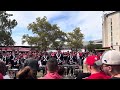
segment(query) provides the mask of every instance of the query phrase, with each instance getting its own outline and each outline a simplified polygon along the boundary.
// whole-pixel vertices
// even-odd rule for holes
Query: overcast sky
[[[32,35],[32,32],[27,29],[28,24],[34,22],[37,17],[40,17],[47,16],[48,21],[53,24],[58,24],[58,25],[61,29],[62,30],[65,32],[70,32],[76,27],[80,27],[81,31],[84,35],[84,41],[94,40],[101,39],[102,39],[102,16],[103,12],[101,11],[6,11],[9,13],[14,15],[10,18],[12,19],[16,19],[18,23],[18,25],[13,29],[13,33],[12,36],[15,41],[17,46],[22,45],[22,40],[21,39],[24,34],[27,34]],[[23,44],[23,45],[27,45],[27,43]]]

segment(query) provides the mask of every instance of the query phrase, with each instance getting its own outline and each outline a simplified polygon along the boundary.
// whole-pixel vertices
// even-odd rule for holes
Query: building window
[[[118,45],[118,42],[116,42],[116,45]]]
[[[113,38],[112,27],[112,17],[111,19],[111,46],[113,46]]]
[[[112,24],[112,18],[111,20],[111,26]]]

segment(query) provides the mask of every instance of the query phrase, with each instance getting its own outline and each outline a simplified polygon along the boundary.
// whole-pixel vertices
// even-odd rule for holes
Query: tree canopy
[[[78,49],[82,48],[83,44],[83,40],[84,36],[81,32],[80,28],[78,27],[74,29],[73,32],[69,32],[67,35],[68,46],[69,46],[77,51]]]
[[[17,21],[14,19],[12,20],[8,17],[13,16],[13,14],[9,14],[5,12],[7,11],[0,11],[0,36],[1,36],[0,40],[0,44],[1,46],[5,46],[14,45],[15,43],[12,37],[11,38],[12,33],[12,29],[17,25]]]
[[[60,29],[57,25],[58,24],[53,24],[53,25],[49,22],[47,21],[47,17],[45,16],[42,18],[38,17],[37,19],[36,17],[36,21],[29,24],[27,28],[29,29],[27,30],[32,30],[32,31],[34,35],[35,36],[30,36],[27,34],[28,35],[23,35],[22,39],[22,43],[28,42],[27,43],[32,46],[36,46],[41,50],[45,50],[51,47],[56,48],[54,49],[58,48],[62,43],[63,45],[65,40],[66,34],[67,33],[65,33],[61,30]]]
[[[94,42],[93,41],[89,41],[89,44],[87,46],[88,51],[93,51],[95,49],[101,49],[102,47],[102,45],[100,44],[94,44]]]

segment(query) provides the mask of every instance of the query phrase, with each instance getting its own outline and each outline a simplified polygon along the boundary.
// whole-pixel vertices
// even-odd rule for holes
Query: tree
[[[88,51],[93,51],[95,49],[101,49],[102,47],[102,45],[100,44],[94,44],[94,42],[93,41],[89,41],[89,44],[87,46]]]
[[[6,11],[0,11],[0,36],[1,36],[0,40],[0,44],[1,46],[5,46],[14,45],[15,43],[11,36],[12,34],[12,30],[17,24],[17,22],[14,18],[13,20],[9,19],[10,16],[14,16],[11,14],[6,13]]]
[[[95,49],[101,49],[102,48],[102,44],[97,44],[96,46],[95,44]]]
[[[88,51],[93,51],[95,48],[95,44],[94,46],[93,41],[89,41],[89,44],[87,46]]]
[[[65,39],[66,34],[60,30],[60,28],[56,25],[58,24],[53,24],[53,25],[49,22],[47,21],[47,17],[45,16],[42,18],[38,17],[37,19],[36,17],[36,22],[30,23],[28,26],[28,30],[32,30],[32,31],[34,35],[35,36],[23,35],[22,39],[22,43],[28,42],[27,43],[32,46],[36,46],[41,50],[45,50],[51,47],[55,48],[59,48],[58,47],[60,43],[60,42],[64,42],[64,37]],[[59,39],[60,41],[58,42],[57,40]]]
[[[83,40],[84,36],[81,32],[80,28],[78,27],[74,29],[73,32],[69,32],[67,35],[67,38],[68,46],[76,50],[76,51],[81,48],[82,48],[83,44]]]

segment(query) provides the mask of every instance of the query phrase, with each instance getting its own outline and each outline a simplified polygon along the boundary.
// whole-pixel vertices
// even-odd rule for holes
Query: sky
[[[72,32],[76,27],[80,27],[81,31],[84,35],[84,41],[88,41],[93,40],[102,39],[102,16],[103,12],[101,11],[8,11],[6,12],[14,15],[10,18],[12,19],[16,19],[18,23],[18,24],[13,30],[12,35],[13,39],[16,43],[15,46],[28,46],[28,44],[26,43],[22,45],[22,36],[25,34],[30,34],[28,35],[33,36],[32,31],[28,31],[27,27],[29,23],[35,22],[36,18],[39,17],[44,18],[42,17],[46,16],[48,21],[52,24],[57,24],[60,28],[62,31],[67,32]]]

